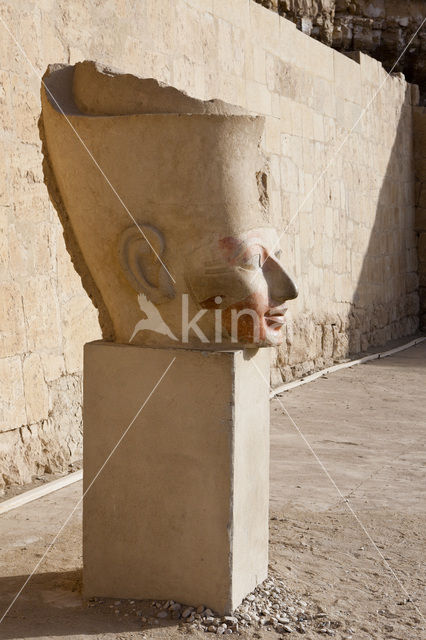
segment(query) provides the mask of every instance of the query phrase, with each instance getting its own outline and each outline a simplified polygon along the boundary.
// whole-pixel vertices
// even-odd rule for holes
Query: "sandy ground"
[[[423,562],[426,530],[425,461],[426,342],[389,358],[338,372],[286,393],[272,401],[270,561],[272,571],[283,578],[288,588],[307,602],[310,609],[325,611],[333,622],[335,638],[419,640],[426,637],[424,588],[426,581]],[[81,601],[81,507],[77,506],[73,514],[68,516],[81,497],[81,487],[78,483],[4,515],[0,518],[0,605],[3,613],[54,539],[63,521],[70,519],[50,551],[0,626],[0,638],[116,638],[126,640],[144,638],[181,638],[185,632],[174,625],[145,630],[130,606],[122,604],[117,615],[109,604],[91,606]],[[243,634],[247,637],[275,639],[278,634],[264,630]],[[329,636],[309,631],[303,637],[311,639]],[[190,632],[191,636],[202,636],[201,632]]]

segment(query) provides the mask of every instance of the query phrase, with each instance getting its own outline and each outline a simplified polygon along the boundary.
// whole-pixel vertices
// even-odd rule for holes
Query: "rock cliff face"
[[[400,55],[409,43],[407,50],[392,71],[403,72],[408,81],[419,85],[422,104],[426,104],[426,23],[410,43],[411,38],[426,17],[426,0],[254,0],[264,6],[295,22],[299,29],[340,51],[362,51],[381,61],[386,70],[390,71]]]

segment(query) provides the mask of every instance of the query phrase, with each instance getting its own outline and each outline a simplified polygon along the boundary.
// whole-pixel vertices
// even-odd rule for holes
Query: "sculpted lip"
[[[276,315],[274,316],[265,316],[265,319],[269,327],[270,326],[278,325],[282,325],[286,322],[284,316],[280,315]]]
[[[285,322],[285,314],[288,308],[284,307],[279,309],[273,310],[273,309],[265,314],[265,320],[268,326],[279,325],[283,325]]]

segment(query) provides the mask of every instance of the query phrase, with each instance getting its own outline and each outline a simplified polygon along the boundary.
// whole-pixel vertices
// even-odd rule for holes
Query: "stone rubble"
[[[282,580],[275,576],[270,576],[250,594],[244,600],[232,615],[222,616],[202,605],[197,607],[179,603],[172,600],[164,601],[149,601],[150,614],[146,614],[142,609],[132,609],[141,620],[142,627],[146,629],[160,624],[177,623],[182,629],[190,632],[195,630],[220,635],[228,635],[264,629],[285,635],[293,633],[304,634],[311,631],[327,636],[335,636],[336,632],[341,626],[340,622],[329,619],[328,615],[317,606],[308,603],[289,591]],[[339,629],[345,638],[352,638],[353,629]],[[100,603],[104,601],[94,599],[94,601]]]

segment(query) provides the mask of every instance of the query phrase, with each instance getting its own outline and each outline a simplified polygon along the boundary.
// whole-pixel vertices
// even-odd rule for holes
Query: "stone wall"
[[[332,40],[332,46],[340,51],[349,50],[358,50],[371,55],[382,62],[385,68],[389,70],[393,67],[403,50],[409,45],[406,52],[395,67],[395,71],[404,73],[408,81],[418,84],[422,89],[422,100],[426,99],[426,33],[426,29],[422,28],[416,37],[411,41],[413,35],[426,17],[426,5],[424,0],[336,0],[336,7]]]
[[[419,278],[420,310],[420,328],[426,331],[426,107],[415,107],[413,111],[414,159],[415,157],[415,173],[416,183],[415,187],[416,197],[416,210],[415,227],[419,236],[418,240]]]
[[[282,15],[295,22],[299,29],[340,51],[360,51],[368,54],[381,61],[387,70],[393,68],[403,50],[409,45],[406,52],[395,67],[395,71],[404,73],[408,81],[419,84],[421,88],[423,104],[426,99],[426,29],[420,30],[417,36],[412,40],[413,35],[426,17],[426,3],[422,0],[255,0],[264,6],[278,12]]]
[[[272,208],[279,228],[286,229],[282,242],[284,260],[297,279],[302,294],[291,307],[286,339],[273,364],[273,385],[308,372],[367,348],[414,332],[418,327],[417,254],[414,226],[414,194],[411,91],[401,76],[389,78],[360,121],[356,122],[386,76],[380,64],[364,55],[352,60],[298,31],[293,23],[249,0],[151,0],[92,3],[82,0],[11,0],[0,3],[0,16],[24,50],[28,60],[0,21],[0,110],[3,150],[0,176],[0,461],[2,483],[28,481],[32,473],[63,468],[81,453],[81,359],[83,343],[99,336],[97,317],[66,252],[60,226],[43,182],[41,147],[38,132],[40,77],[49,63],[93,59],[141,76],[152,76],[200,98],[220,98],[266,116],[265,145],[270,155],[269,189]]]

